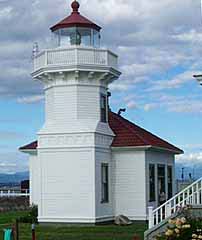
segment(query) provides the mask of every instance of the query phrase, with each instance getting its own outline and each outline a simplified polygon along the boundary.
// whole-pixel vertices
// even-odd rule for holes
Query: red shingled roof
[[[31,143],[26,145],[19,148],[19,150],[35,150],[37,148],[38,144],[38,143],[39,142],[35,141]]]
[[[145,146],[163,149],[179,154],[184,152],[180,149],[171,144],[156,136],[142,128],[138,126],[119,115],[112,112],[109,112],[109,124],[116,136],[115,137],[112,144],[112,147],[147,147]],[[37,148],[37,141],[31,143],[20,148],[20,150],[33,150]]]
[[[142,146],[150,146],[158,148],[161,148],[178,153],[182,153],[184,152],[180,149],[162,139],[155,135],[151,133],[131,122],[121,116],[110,111],[109,116],[109,124],[116,136],[113,141],[112,146],[115,147],[130,147],[137,146],[135,147]]]
[[[101,29],[101,27],[97,25],[80,14],[78,10],[79,8],[79,3],[75,1],[71,4],[73,10],[71,14],[71,15],[67,17],[49,29],[51,29],[51,31],[54,31],[58,29],[72,27],[84,27],[96,29],[98,31],[102,30]]]

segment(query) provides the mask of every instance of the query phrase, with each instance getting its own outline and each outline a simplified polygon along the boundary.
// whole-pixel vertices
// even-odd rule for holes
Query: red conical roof
[[[67,17],[49,29],[51,29],[51,31],[54,31],[58,29],[72,27],[83,27],[92,28],[98,31],[102,30],[101,29],[101,27],[97,25],[80,14],[78,10],[80,6],[78,2],[77,1],[73,1],[71,5],[71,6],[73,10],[70,16]]]

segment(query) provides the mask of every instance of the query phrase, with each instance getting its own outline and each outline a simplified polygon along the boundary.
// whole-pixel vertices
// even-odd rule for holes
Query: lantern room
[[[53,38],[53,45],[56,47],[62,47],[77,46],[81,46],[99,48],[100,46],[100,33],[101,27],[92,22],[83,16],[79,13],[79,9],[80,5],[77,1],[73,1],[71,5],[72,9],[72,11],[71,15],[67,17],[52,27],[50,28],[52,32]]]

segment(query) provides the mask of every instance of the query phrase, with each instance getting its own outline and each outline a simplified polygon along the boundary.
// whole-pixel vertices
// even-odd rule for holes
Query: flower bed
[[[4,212],[13,211],[21,211],[28,210],[30,208],[29,199],[28,197],[1,197],[0,200],[0,213]]]
[[[176,240],[174,239],[181,240],[202,240],[202,218],[194,218],[190,216],[191,215],[186,213],[188,212],[184,212],[183,217],[172,219],[169,220],[167,228],[163,233],[157,235],[154,239],[159,240]]]

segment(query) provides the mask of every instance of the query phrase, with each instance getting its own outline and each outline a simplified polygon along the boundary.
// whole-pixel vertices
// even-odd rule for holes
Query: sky
[[[119,65],[122,76],[110,86],[111,96],[110,103],[112,110],[117,112],[120,107],[128,109],[123,116],[181,148],[185,151],[184,155],[178,156],[176,162],[196,169],[202,162],[202,88],[193,78],[193,74],[202,73],[202,21],[200,0],[185,0],[181,1],[167,0],[160,1],[152,0],[80,0],[80,13],[102,26],[102,46],[111,49],[119,55]],[[36,133],[41,128],[44,121],[44,101],[42,84],[31,79],[32,63],[31,56],[34,42],[37,42],[41,50],[49,47],[51,36],[49,28],[71,13],[70,0],[0,0],[0,110],[0,172],[12,173],[18,171],[24,171],[28,169],[28,156],[18,151],[19,147],[36,139]]]

